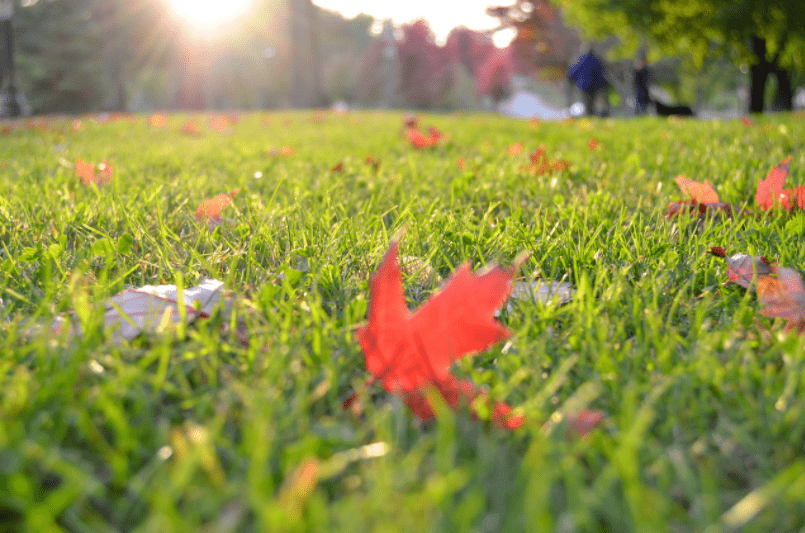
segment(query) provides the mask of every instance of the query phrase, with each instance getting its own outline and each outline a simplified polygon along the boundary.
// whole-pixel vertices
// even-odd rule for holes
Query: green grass
[[[0,531],[478,531],[599,531],[638,532],[805,531],[805,339],[782,335],[783,323],[760,316],[756,296],[736,286],[717,288],[724,279],[724,262],[705,253],[711,245],[767,257],[799,270],[805,265],[805,214],[749,217],[697,227],[694,220],[665,221],[665,204],[682,197],[672,180],[679,174],[714,184],[723,200],[753,207],[756,182],[788,155],[793,155],[788,185],[805,184],[805,122],[797,115],[761,117],[751,129],[736,121],[599,120],[538,124],[485,115],[422,116],[423,126],[435,125],[450,137],[443,146],[416,152],[400,138],[402,115],[370,112],[323,116],[303,112],[244,116],[231,135],[184,136],[178,130],[185,117],[170,117],[168,128],[151,129],[144,120],[100,123],[85,117],[78,132],[56,119],[48,131],[18,129],[0,138],[0,426]],[[572,303],[561,307],[519,301],[501,317],[514,333],[509,342],[457,363],[455,372],[486,388],[491,396],[524,410],[529,422],[512,433],[443,409],[435,422],[419,423],[400,400],[364,383],[368,375],[354,333],[367,309],[368,279],[395,233],[404,228],[400,254],[424,259],[444,278],[464,260],[476,267],[530,253],[521,275],[570,280],[578,291]],[[193,284],[205,276],[219,278],[238,297],[237,313],[249,324],[249,346],[221,331],[221,317],[116,347],[100,327],[105,299],[131,285],[166,283]],[[225,216],[230,222],[211,232],[193,216],[202,199],[242,187]],[[78,157],[97,163],[106,158],[116,169],[115,180],[101,191],[81,186],[71,165]],[[562,424],[543,424],[587,407],[608,413],[601,426],[583,439],[569,437]],[[25,332],[71,310],[86,333],[77,340]],[[528,154],[543,143],[550,158],[571,161],[567,171],[536,177],[523,171]],[[316,487],[291,478],[310,457],[321,462]],[[405,279],[411,308],[425,300],[433,286]],[[340,406],[357,389],[365,412],[359,419]],[[290,158],[270,155],[286,144],[297,151]],[[506,148],[523,142],[525,153],[512,157]],[[381,162],[377,170],[363,161],[369,154]],[[601,143],[595,152],[587,147],[592,136]],[[343,160],[343,173],[329,171]]]

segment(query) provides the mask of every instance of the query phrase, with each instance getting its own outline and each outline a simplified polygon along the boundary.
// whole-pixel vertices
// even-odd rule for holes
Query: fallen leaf
[[[763,210],[768,210],[776,206],[779,206],[786,210],[790,210],[791,206],[789,196],[784,194],[783,187],[788,174],[791,160],[791,155],[770,171],[766,178],[758,183],[756,194],[756,202]]]
[[[540,145],[537,150],[536,150],[529,155],[530,164],[523,170],[535,176],[540,176],[553,173],[555,171],[563,171],[570,167],[570,162],[565,160],[559,160],[551,161],[547,156],[544,145]]]
[[[381,163],[380,161],[375,159],[372,155],[368,155],[365,159],[365,163],[372,166],[377,171]]]
[[[606,415],[602,411],[594,410],[587,410],[585,409],[578,413],[567,414],[567,421],[571,430],[581,437],[583,437],[599,425]]]
[[[75,165],[77,177],[80,177],[83,185],[88,186],[94,184],[98,187],[108,184],[113,177],[114,173],[113,169],[109,163],[105,160],[97,167],[99,171],[96,175],[96,169],[93,164],[79,158],[76,161]]]
[[[88,185],[95,182],[95,168],[93,164],[86,161],[82,159],[78,158],[75,163],[76,174],[81,180],[83,185]]]
[[[521,154],[524,148],[523,144],[521,143],[516,143],[511,145],[510,145],[507,150],[508,154],[514,156]]]
[[[708,252],[715,256],[726,259],[726,272],[728,281],[723,284],[735,283],[747,289],[752,289],[753,282],[771,274],[774,265],[762,256],[758,257],[745,254],[736,254],[728,258],[723,247],[712,247]]]
[[[418,149],[422,149],[434,147],[444,140],[444,136],[441,131],[434,127],[430,127],[428,131],[428,136],[427,136],[415,128],[410,128],[406,130],[406,135],[411,145]]]
[[[414,148],[421,149],[431,147],[432,145],[429,138],[424,135],[423,133],[416,129],[409,129],[407,132],[407,136],[409,141]]]
[[[493,344],[508,337],[510,332],[494,318],[494,313],[505,301],[511,290],[515,268],[495,267],[481,275],[471,274],[467,264],[461,266],[436,294],[429,299],[414,313],[408,311],[404,299],[401,270],[398,264],[398,244],[393,242],[370,282],[371,288],[367,325],[357,328],[357,338],[364,354],[367,370],[391,393],[400,394],[412,410],[423,419],[433,417],[433,411],[425,395],[427,390],[435,389],[451,407],[456,408],[461,398],[469,400],[484,395],[468,382],[459,382],[448,370],[455,359],[484,350]],[[498,426],[509,427],[510,409],[502,404],[493,406],[493,419]]]
[[[404,128],[409,129],[418,129],[419,121],[418,117],[411,115],[407,115],[403,120],[403,124]]]
[[[719,203],[720,201],[718,194],[712,187],[706,179],[703,184],[680,175],[675,178],[676,182],[683,194],[688,195],[690,199],[699,204]]]
[[[200,131],[197,125],[194,121],[187,121],[180,129],[181,132],[186,134],[195,136],[200,134]]]
[[[167,123],[167,118],[164,114],[156,113],[149,116],[148,122],[149,126],[154,127],[164,127]]]
[[[767,317],[780,317],[788,321],[785,331],[795,330],[800,335],[805,333],[805,288],[801,275],[794,269],[772,266],[774,276],[764,276],[758,282],[757,292],[759,301],[763,307],[760,312]]]
[[[239,193],[240,189],[236,189],[228,193],[222,193],[211,199],[206,200],[196,209],[196,217],[200,219],[207,218],[215,219],[219,218],[223,209],[231,204],[234,197]]]
[[[220,133],[231,133],[230,122],[228,118],[224,116],[218,116],[214,115],[209,117],[208,122],[209,128]]]
[[[108,184],[112,179],[114,175],[114,171],[111,165],[105,160],[99,165],[99,172],[96,181],[96,185],[100,186]]]

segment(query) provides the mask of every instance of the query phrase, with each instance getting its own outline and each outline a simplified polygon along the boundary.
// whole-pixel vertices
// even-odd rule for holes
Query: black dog
[[[681,105],[677,106],[668,106],[658,101],[654,100],[653,102],[656,107],[656,112],[658,116],[670,116],[674,115],[679,116],[688,116],[692,117],[695,116],[693,110],[688,106]]]

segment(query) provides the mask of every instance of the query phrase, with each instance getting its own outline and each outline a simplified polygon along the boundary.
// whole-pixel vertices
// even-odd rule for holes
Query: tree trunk
[[[292,75],[292,103],[294,107],[303,108],[321,107],[325,105],[320,75],[321,69],[321,60],[318,40],[317,7],[313,5],[311,0],[291,0],[289,4],[290,12],[290,23]]]
[[[751,37],[750,46],[756,58],[756,63],[750,67],[750,86],[749,109],[749,113],[762,113],[764,108],[764,97],[766,82],[771,71],[771,66],[766,58],[766,43],[765,39],[758,37]]]
[[[777,92],[775,96],[773,109],[776,111],[793,111],[793,101],[794,95],[789,71],[778,67],[775,71],[775,73],[777,80]]]

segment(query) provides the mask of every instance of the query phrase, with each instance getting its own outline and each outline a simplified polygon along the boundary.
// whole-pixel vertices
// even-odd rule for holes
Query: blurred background
[[[483,0],[382,2],[359,0],[0,0],[2,43],[2,115],[33,113],[144,112],[159,110],[239,110],[281,108],[397,108],[431,110],[495,110],[515,116],[549,119],[581,114],[628,116],[642,113],[741,116],[748,112],[785,111],[805,106],[805,1],[660,0],[488,1]]]

